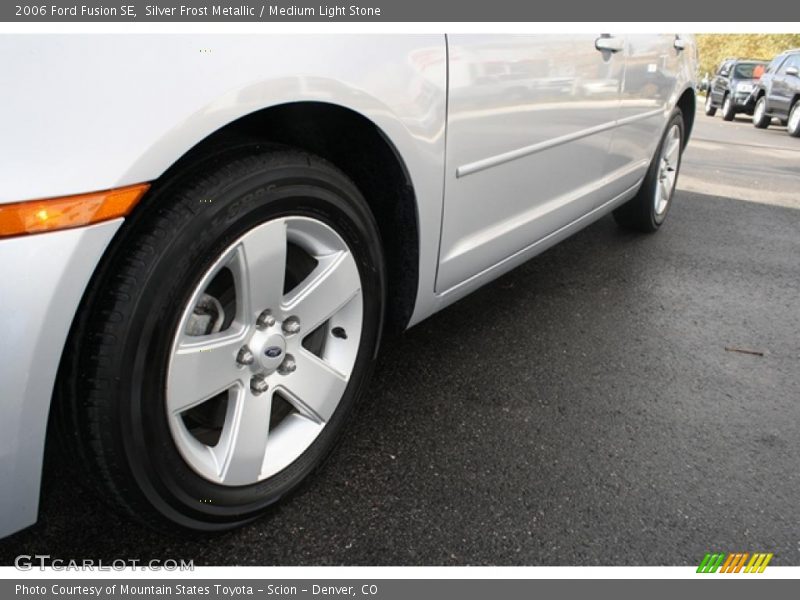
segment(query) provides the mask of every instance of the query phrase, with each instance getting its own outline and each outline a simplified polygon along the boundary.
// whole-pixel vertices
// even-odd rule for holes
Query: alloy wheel
[[[796,136],[800,133],[800,102],[797,102],[792,109],[787,123],[787,129],[790,134]]]
[[[356,360],[363,322],[363,300],[359,272],[354,258],[343,239],[329,225],[309,217],[284,217],[267,222],[251,230],[228,247],[204,274],[187,303],[174,338],[167,374],[166,409],[172,438],[183,459],[195,472],[212,482],[227,486],[250,485],[271,477],[297,460],[319,435],[340,403]]]
[[[680,159],[681,133],[680,127],[675,123],[670,129],[663,142],[659,162],[657,183],[655,187],[654,199],[655,215],[660,216],[666,212],[674,190]]]

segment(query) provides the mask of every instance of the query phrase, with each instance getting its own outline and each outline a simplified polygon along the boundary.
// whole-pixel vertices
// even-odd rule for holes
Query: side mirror
[[[729,75],[729,71],[727,70],[723,70],[720,72],[720,76],[725,77],[726,77]]]
[[[786,69],[786,75],[797,76],[799,72],[797,67],[791,66]]]

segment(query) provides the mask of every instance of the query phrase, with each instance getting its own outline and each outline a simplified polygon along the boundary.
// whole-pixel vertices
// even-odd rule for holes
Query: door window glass
[[[767,69],[767,73],[775,73],[786,58],[787,57],[781,56],[772,60]]]
[[[800,68],[800,55],[791,55],[781,67],[781,73],[785,73],[787,69],[791,67]]]
[[[735,66],[734,73],[734,77],[741,79],[750,79],[755,78],[754,72],[757,67],[761,67],[761,65],[754,63],[740,63]]]

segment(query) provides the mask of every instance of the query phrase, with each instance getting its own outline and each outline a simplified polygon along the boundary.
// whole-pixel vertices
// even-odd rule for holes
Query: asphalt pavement
[[[768,129],[760,130],[753,127],[751,116],[739,115],[732,122],[724,122],[718,110],[716,117],[708,117],[698,110],[696,117],[696,128],[686,153],[679,184],[681,189],[725,197],[800,209],[800,195],[798,191],[798,175],[800,171],[800,138],[793,138],[786,133],[786,127],[780,125],[776,119]]]
[[[74,482],[59,478],[61,458],[50,451],[39,524],[0,543],[0,564],[10,564],[18,554],[45,554],[64,559],[168,558],[193,559],[196,565],[465,565],[696,565],[707,551],[774,552],[773,565],[800,565],[800,204],[797,197],[800,143],[779,127],[757,132],[746,118],[730,123],[698,113],[694,137],[685,155],[680,187],[666,225],[656,235],[627,234],[606,218],[385,345],[371,389],[327,466],[285,504],[251,526],[222,536],[187,539],[167,537],[116,516]]]

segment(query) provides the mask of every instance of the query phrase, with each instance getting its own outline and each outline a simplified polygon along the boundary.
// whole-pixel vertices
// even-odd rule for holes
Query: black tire
[[[712,117],[716,114],[717,108],[713,104],[712,96],[709,90],[706,95],[706,99],[704,105],[704,109],[705,115]]]
[[[771,118],[766,113],[766,100],[765,96],[762,96],[757,99],[754,109],[753,122],[754,127],[761,129],[767,128],[771,122]]]
[[[647,233],[656,231],[663,223],[666,217],[674,195],[674,184],[666,209],[660,214],[656,213],[654,198],[659,175],[661,153],[667,136],[674,126],[678,126],[681,141],[679,157],[682,155],[685,138],[684,120],[681,110],[676,107],[673,111],[655,152],[641,186],[636,195],[624,204],[614,210],[613,214],[617,224],[624,228]],[[681,162],[679,158],[676,174],[675,183],[676,185]]]
[[[723,100],[722,109],[722,114],[723,120],[728,121],[733,121],[736,115],[736,111],[733,100],[731,98],[730,94],[726,94]]]
[[[318,157],[290,149],[252,145],[209,158],[158,183],[121,230],[98,269],[72,331],[60,378],[58,416],[62,432],[83,474],[104,499],[150,525],[163,530],[223,531],[249,522],[300,485],[331,451],[355,402],[362,395],[371,373],[380,338],[386,297],[384,260],[377,226],[362,194],[341,171]],[[170,433],[164,408],[165,380],[172,336],[190,292],[221,251],[249,230],[270,219],[294,215],[313,217],[336,230],[356,259],[363,295],[363,327],[354,367],[339,405],[315,441],[290,465],[273,476],[251,485],[233,487],[214,484],[190,469],[177,450]]]
[[[790,111],[789,118],[787,121],[787,133],[793,137],[800,137],[800,101],[796,101]]]

